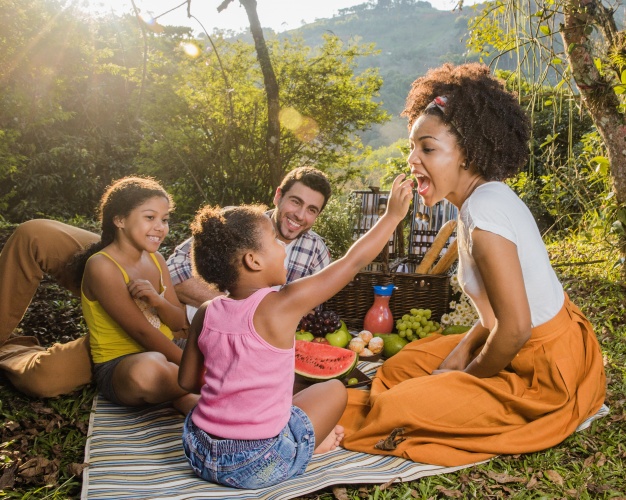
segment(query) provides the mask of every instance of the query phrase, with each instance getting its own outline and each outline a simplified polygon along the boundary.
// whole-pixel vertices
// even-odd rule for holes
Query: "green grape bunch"
[[[409,314],[404,314],[401,318],[396,321],[396,329],[399,336],[409,341],[415,340],[419,338],[424,338],[440,329],[440,325],[437,321],[431,320],[432,313],[430,309],[420,309],[412,308]]]

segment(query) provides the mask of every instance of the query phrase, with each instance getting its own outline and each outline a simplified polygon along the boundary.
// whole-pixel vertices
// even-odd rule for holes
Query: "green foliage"
[[[399,139],[399,140],[388,146],[382,146],[375,150],[368,151],[368,154],[360,161],[356,163],[358,174],[348,183],[347,187],[354,189],[364,189],[370,186],[381,187],[386,190],[390,185],[393,179],[387,171],[389,169],[389,165],[393,162],[398,164],[398,173],[401,171],[408,174],[408,168],[405,154],[407,139]]]
[[[532,211],[539,224],[541,230],[570,231],[586,231],[601,224],[608,230],[612,223],[618,219],[619,207],[615,204],[607,166],[608,162],[603,144],[597,132],[594,130],[583,135],[575,145],[568,158],[562,158],[558,152],[559,146],[556,142],[558,135],[550,136],[538,148],[540,153],[536,158],[543,174],[538,176],[535,172],[523,172],[508,182]]]
[[[384,108],[392,117],[392,123],[374,127],[361,135],[364,143],[373,148],[387,145],[406,136],[406,120],[400,117],[411,83],[429,69],[447,61],[459,63],[477,59],[475,55],[467,53],[463,41],[467,34],[468,9],[452,9],[453,5],[448,8],[436,9],[428,2],[406,0],[371,1],[352,7],[338,10],[340,15],[329,19],[320,19],[291,32],[303,37],[307,45],[315,47],[321,44],[325,33],[332,33],[344,40],[355,39],[364,44],[375,43],[377,52],[370,57],[360,59],[358,69],[376,68],[385,81],[379,94]]]
[[[402,173],[409,175],[410,170],[408,166],[407,159],[410,153],[408,141],[399,141],[396,144],[400,153],[400,156],[391,158],[387,161],[386,167],[386,171],[382,179],[382,184],[387,187],[390,187],[396,176]]]
[[[155,75],[155,82],[147,96],[144,117],[144,136],[138,161],[143,171],[165,180],[172,187],[181,210],[190,214],[202,203],[225,205],[255,202],[269,203],[275,187],[271,185],[265,141],[267,113],[261,74],[252,45],[217,38],[214,42],[217,52],[204,48],[195,60],[175,53],[178,70],[172,74],[164,53],[155,58],[149,72]],[[363,146],[355,133],[388,119],[378,104],[372,100],[383,83],[375,71],[366,71],[358,75],[354,73],[357,59],[371,54],[371,47],[343,43],[336,37],[327,35],[324,45],[315,51],[307,47],[299,39],[268,40],[275,72],[279,83],[281,107],[281,155],[284,172],[305,164],[311,164],[322,170],[344,171],[359,156]]]
[[[350,247],[353,242],[352,238],[353,232],[353,221],[358,208],[354,199],[350,197],[340,196],[332,196],[324,209],[318,217],[313,227],[314,231],[324,238],[326,244],[331,254],[332,259],[335,260],[343,256]]]
[[[0,3],[0,18],[8,20],[0,42],[0,93],[3,103],[0,121],[0,207],[7,220],[20,221],[37,216],[68,217],[93,214],[100,194],[113,179],[133,173],[151,174],[162,180],[172,192],[182,214],[192,215],[200,204],[270,203],[275,186],[271,185],[265,142],[267,115],[263,81],[253,45],[217,37],[213,48],[206,39],[193,39],[188,28],[140,29],[135,18],[111,16],[94,21],[83,16],[78,10],[43,0],[29,0],[18,5],[6,0]],[[322,46],[314,51],[295,38],[269,40],[269,46],[281,90],[281,108],[285,111],[281,141],[283,171],[308,163],[324,170],[334,169],[336,177],[345,181],[351,174],[351,165],[364,151],[357,133],[389,118],[374,99],[383,84],[375,69],[356,73],[358,61],[373,54],[371,46],[343,42],[329,35]],[[185,50],[192,44],[200,51],[195,57]]]
[[[111,180],[131,172],[131,161],[136,152],[137,127],[134,123],[132,96],[134,85],[119,63],[127,59],[127,41],[138,36],[136,24],[132,19],[114,19],[109,23],[93,23],[73,7],[68,7],[53,1],[29,0],[25,2],[0,2],[0,17],[7,20],[3,25],[3,36],[0,40],[0,65],[2,73],[0,88],[3,104],[0,120],[0,154],[5,161],[0,171],[0,202],[12,220],[22,220],[42,215],[70,216],[76,213],[92,213],[99,195]]]

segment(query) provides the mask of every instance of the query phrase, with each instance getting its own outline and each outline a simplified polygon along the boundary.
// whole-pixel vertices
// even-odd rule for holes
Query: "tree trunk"
[[[284,173],[282,167],[280,152],[279,93],[278,85],[270,58],[268,49],[264,39],[263,33],[256,9],[257,4],[256,0],[240,0],[246,11],[250,24],[250,28],[254,41],[258,59],[263,75],[268,105],[268,128],[266,138],[266,146],[268,154],[271,181],[274,188],[278,186],[282,180]]]
[[[579,89],[583,102],[586,106],[605,144],[607,151],[613,188],[619,206],[626,206],[626,125],[623,114],[618,113],[620,102],[610,83],[600,73],[594,63],[594,59],[590,49],[591,42],[586,34],[591,32],[591,27],[595,25],[602,31],[607,46],[615,42],[614,36],[617,32],[612,12],[603,6],[600,0],[569,0],[565,6],[565,16],[562,33],[572,74]],[[622,258],[626,257],[626,237],[620,235],[618,244]],[[622,276],[626,278],[626,265],[622,265]]]
[[[568,58],[573,77],[580,91],[581,96],[607,148],[612,182],[617,201],[621,205],[626,204],[626,125],[623,114],[618,113],[620,103],[611,85],[599,72],[594,63],[594,59],[590,49],[591,42],[586,34],[594,24],[598,26],[607,38],[615,31],[613,17],[608,15],[600,0],[569,0],[565,7],[565,20],[562,31]],[[606,39],[607,45],[613,40]]]

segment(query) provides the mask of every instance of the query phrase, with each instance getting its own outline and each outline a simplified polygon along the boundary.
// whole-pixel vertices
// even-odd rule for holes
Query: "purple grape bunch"
[[[307,331],[311,333],[316,337],[323,337],[327,334],[335,331],[341,327],[341,320],[339,316],[336,312],[329,310],[316,311],[308,314],[301,319],[298,325],[298,330]]]

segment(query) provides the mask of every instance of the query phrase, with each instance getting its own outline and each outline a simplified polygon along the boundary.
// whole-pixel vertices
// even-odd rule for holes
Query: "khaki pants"
[[[56,344],[49,348],[42,348],[34,337],[16,337],[9,340],[10,335],[20,322],[45,274],[51,275],[63,286],[79,296],[79,291],[73,286],[65,268],[67,263],[75,253],[99,239],[98,235],[56,221],[37,219],[19,225],[0,252],[0,368],[18,389],[31,396],[51,397],[70,392],[91,381],[91,364],[89,354],[88,339],[84,337],[65,344]]]

